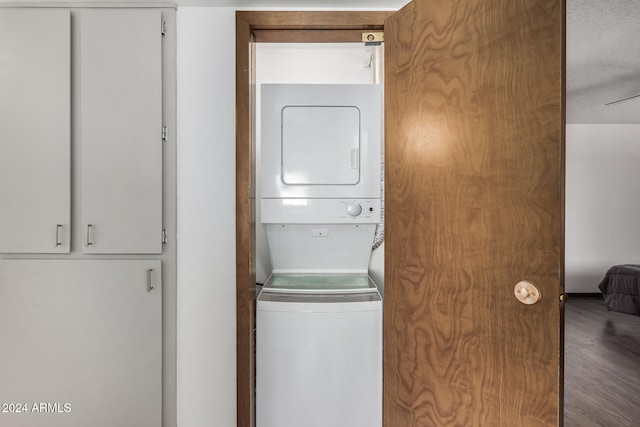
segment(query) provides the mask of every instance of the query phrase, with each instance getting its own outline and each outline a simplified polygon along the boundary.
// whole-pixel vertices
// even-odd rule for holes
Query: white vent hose
[[[384,159],[382,155],[381,168],[381,189],[380,197],[381,195],[380,214],[380,222],[381,223],[377,224],[374,236],[372,248],[377,249],[384,241]]]
[[[381,162],[380,166],[381,170],[380,195],[381,200],[380,207],[380,223],[377,225],[374,237],[372,248],[377,249],[384,241],[384,165],[384,120],[381,120],[381,125],[382,129],[381,134]],[[383,85],[384,73],[383,45],[377,45],[375,46],[371,46],[371,51],[373,79],[373,84]],[[381,105],[384,106],[384,92],[383,89],[382,96]],[[384,117],[384,107],[382,112],[381,110],[381,116]]]

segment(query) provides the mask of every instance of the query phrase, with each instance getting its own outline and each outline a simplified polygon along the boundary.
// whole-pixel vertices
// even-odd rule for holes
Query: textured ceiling
[[[567,0],[566,92],[567,96],[567,123],[640,123],[640,97],[606,106],[605,104],[640,94],[640,0]]]
[[[609,105],[604,104],[640,94],[640,0],[566,0],[567,10],[566,91],[567,123],[640,123],[640,97]],[[219,6],[268,9],[287,8],[301,8],[346,9],[361,8],[394,10],[403,6],[408,0],[175,0],[167,2],[185,6]],[[12,4],[39,3],[44,5],[58,3],[104,3],[104,0],[35,0],[0,0],[0,4]],[[164,0],[116,0],[115,3],[158,3]]]

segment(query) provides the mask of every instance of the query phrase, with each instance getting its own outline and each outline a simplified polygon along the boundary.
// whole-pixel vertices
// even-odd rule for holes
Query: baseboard
[[[600,293],[568,293],[566,294],[570,297],[585,297],[602,298],[602,294]]]

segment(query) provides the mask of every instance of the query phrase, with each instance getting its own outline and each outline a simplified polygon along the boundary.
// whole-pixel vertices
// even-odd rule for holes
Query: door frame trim
[[[237,427],[253,427],[255,423],[255,356],[255,268],[254,264],[255,238],[255,131],[253,122],[255,107],[255,42],[357,42],[357,31],[384,31],[384,20],[395,11],[303,12],[272,12],[236,11],[236,323]]]

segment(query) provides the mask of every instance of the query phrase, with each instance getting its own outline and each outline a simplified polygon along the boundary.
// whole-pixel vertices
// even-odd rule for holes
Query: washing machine
[[[316,427],[373,427],[382,425],[382,300],[367,274],[353,274],[283,275],[273,274],[260,295],[257,303],[256,364],[256,427],[291,427],[295,426]]]
[[[256,311],[256,427],[374,427],[382,425],[382,297],[367,272],[375,231],[381,217],[380,186],[381,104],[380,87],[371,85],[262,85],[261,222],[266,231],[273,271],[257,298]]]

